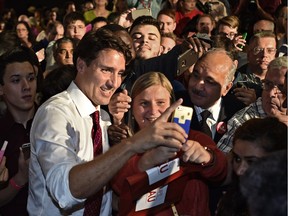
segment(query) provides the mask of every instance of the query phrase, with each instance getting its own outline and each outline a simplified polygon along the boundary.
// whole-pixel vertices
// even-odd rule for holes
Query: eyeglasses
[[[267,91],[271,91],[272,89],[276,88],[278,94],[279,93],[284,93],[284,85],[282,84],[275,85],[274,83],[268,80],[262,80],[262,85],[263,89]]]
[[[233,32],[228,33],[222,32],[218,33],[222,36],[224,36],[232,40],[233,38],[234,40],[235,36],[237,36],[237,33]]]
[[[255,47],[253,50],[253,54],[256,55],[257,55],[261,52],[264,52],[265,49],[268,54],[275,54],[277,50],[276,48],[265,48]]]

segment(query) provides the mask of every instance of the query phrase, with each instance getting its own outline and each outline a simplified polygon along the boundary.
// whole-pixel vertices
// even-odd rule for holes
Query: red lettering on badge
[[[152,202],[156,200],[157,191],[153,190],[154,191],[150,191],[147,198],[147,202]]]
[[[167,163],[160,166],[160,173],[163,173],[167,171],[168,169],[168,164]]]

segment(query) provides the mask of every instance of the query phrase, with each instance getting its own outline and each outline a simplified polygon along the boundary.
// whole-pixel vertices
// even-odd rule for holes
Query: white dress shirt
[[[213,115],[211,115],[207,118],[206,122],[210,129],[212,133],[212,139],[214,139],[216,132],[216,124],[218,120],[221,108],[221,106],[222,98],[221,98],[217,100],[215,104],[207,109]],[[201,114],[205,109],[200,108],[202,107],[194,106],[197,116],[199,122],[203,121],[202,120]]]
[[[66,91],[58,94],[51,98],[40,107],[35,115],[31,130],[30,138],[31,142],[31,154],[29,172],[29,185],[28,208],[29,215],[50,215],[83,215],[85,199],[77,199],[73,197],[69,189],[69,173],[71,168],[78,164],[93,160],[93,144],[91,136],[91,132],[93,123],[90,115],[97,110],[91,102],[76,85],[73,81]],[[107,128],[111,123],[108,113],[101,109],[100,114],[100,123],[102,131],[103,151],[107,151],[109,147],[108,140]],[[112,209],[112,191],[106,191],[103,196],[101,210],[101,215],[111,215]]]

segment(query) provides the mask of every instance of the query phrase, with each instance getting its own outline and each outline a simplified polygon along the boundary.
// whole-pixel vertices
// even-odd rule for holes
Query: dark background
[[[37,8],[45,9],[55,7],[64,8],[65,3],[69,0],[1,0],[0,1],[0,12],[4,12],[2,11],[6,8],[12,8],[15,10],[18,15],[23,14],[27,14],[27,9],[31,6],[33,6]],[[78,7],[77,9],[79,9],[80,5],[86,1],[87,0],[71,0],[69,1],[73,1]]]

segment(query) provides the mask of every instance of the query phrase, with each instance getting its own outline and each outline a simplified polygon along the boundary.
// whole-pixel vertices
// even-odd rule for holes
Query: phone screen
[[[191,49],[189,49],[186,51],[178,57],[177,74],[177,76],[181,75],[181,74],[194,64],[195,64],[198,59],[198,54]]]
[[[143,9],[138,9],[131,12],[132,18],[134,20],[141,16],[152,16],[151,11],[149,8],[145,8]]]
[[[174,112],[172,117],[172,121],[178,124],[184,129],[187,134],[189,134],[191,121],[193,113],[193,109],[190,107],[179,105]]]

